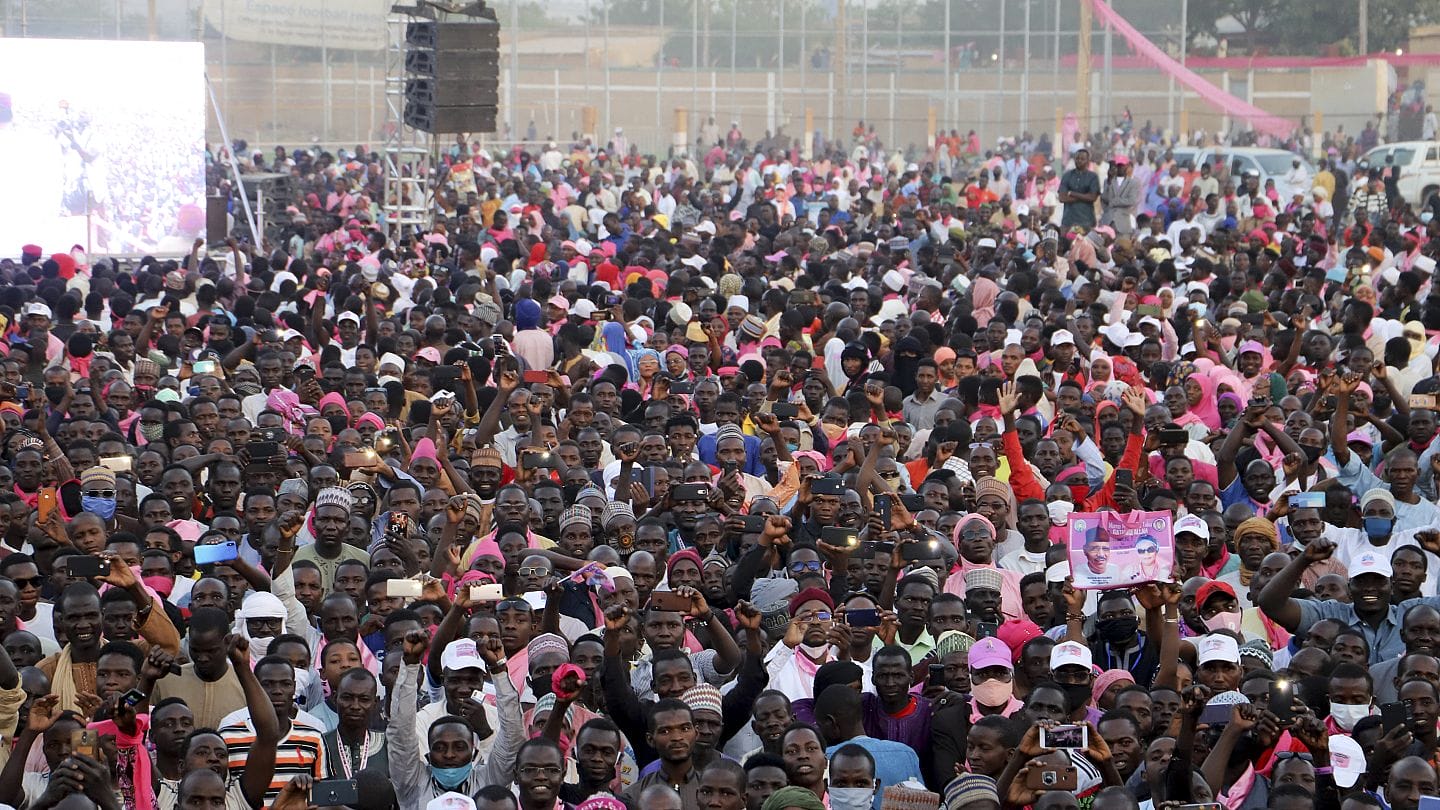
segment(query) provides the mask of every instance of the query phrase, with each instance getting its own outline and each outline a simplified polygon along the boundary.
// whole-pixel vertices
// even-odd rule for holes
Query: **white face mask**
[[[1345,731],[1351,731],[1358,722],[1371,714],[1371,704],[1350,704],[1330,703],[1331,715],[1338,727]]]
[[[875,789],[871,787],[865,788],[845,788],[831,787],[826,790],[831,810],[867,810],[873,807]]]
[[[1057,526],[1061,526],[1065,525],[1069,516],[1074,510],[1074,504],[1068,501],[1059,500],[1047,503],[1047,509],[1052,525]]]
[[[295,698],[297,702],[303,704],[307,699],[311,688],[318,675],[314,670],[306,669],[294,668],[296,688],[296,694]]]

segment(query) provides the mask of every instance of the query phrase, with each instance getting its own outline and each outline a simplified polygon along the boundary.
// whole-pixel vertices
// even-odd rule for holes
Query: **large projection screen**
[[[206,101],[203,44],[181,43],[0,38],[0,226],[0,257],[18,257],[22,244],[39,244],[46,253],[67,252],[76,244],[94,254],[184,253],[205,228],[205,144]]]

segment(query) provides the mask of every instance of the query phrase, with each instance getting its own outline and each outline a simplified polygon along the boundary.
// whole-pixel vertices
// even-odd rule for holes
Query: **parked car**
[[[1362,156],[1362,160],[1370,167],[1385,167],[1392,158],[1393,165],[1399,169],[1398,186],[1401,197],[1412,206],[1418,207],[1426,205],[1432,196],[1440,192],[1440,141],[1405,141],[1386,144],[1371,149]]]
[[[1316,169],[1306,159],[1286,150],[1250,147],[1207,147],[1201,148],[1187,146],[1174,148],[1170,151],[1180,165],[1198,168],[1203,162],[1211,165],[1212,169],[1226,159],[1230,161],[1230,172],[1238,187],[1241,178],[1245,173],[1253,171],[1258,173],[1262,190],[1268,180],[1273,180],[1282,203],[1288,202],[1294,192],[1308,193],[1310,186],[1293,190],[1285,178],[1292,168],[1292,161],[1298,157],[1310,178],[1315,177]]]

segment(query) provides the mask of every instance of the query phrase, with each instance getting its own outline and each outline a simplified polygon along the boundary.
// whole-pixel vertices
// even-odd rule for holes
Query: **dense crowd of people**
[[[1440,561],[1437,232],[1394,191],[1393,167],[1358,167],[1346,148],[1285,201],[1224,162],[1182,165],[1148,127],[1067,151],[1023,138],[940,171],[933,152],[918,166],[866,136],[805,159],[777,146],[754,147],[734,128],[695,157],[647,158],[615,141],[494,154],[457,142],[432,200],[433,226],[408,234],[386,228],[379,157],[367,151],[251,153],[246,167],[293,174],[287,230],[273,242],[196,246],[187,258],[123,263],[31,244],[0,269],[0,803],[24,810],[293,810],[342,806],[366,810],[871,810],[1416,809],[1440,790]],[[1168,512],[1174,529],[1135,551],[1172,562],[1121,588],[1076,588],[1067,541],[1073,514]]]

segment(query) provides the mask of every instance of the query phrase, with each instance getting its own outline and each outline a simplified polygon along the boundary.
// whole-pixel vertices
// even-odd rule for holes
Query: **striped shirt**
[[[291,724],[290,730],[277,744],[274,771],[264,797],[264,807],[270,807],[283,787],[296,775],[307,774],[318,780],[327,778],[323,740],[323,730],[320,724],[301,711]],[[220,734],[228,747],[229,767],[232,775],[243,772],[251,747],[256,742],[256,731],[243,710],[226,717],[226,724],[221,727]]]

